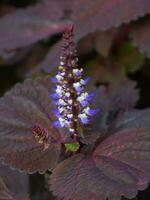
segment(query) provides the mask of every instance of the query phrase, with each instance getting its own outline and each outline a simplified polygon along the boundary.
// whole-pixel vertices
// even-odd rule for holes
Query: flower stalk
[[[63,40],[61,48],[60,65],[58,68],[58,73],[56,74],[55,81],[57,85],[56,86],[55,93],[51,96],[53,96],[55,100],[55,104],[57,105],[57,109],[55,113],[57,117],[58,121],[54,124],[58,127],[65,128],[67,128],[70,134],[73,138],[75,138],[80,135],[78,130],[80,125],[89,123],[91,115],[95,114],[95,111],[90,109],[89,103],[90,99],[91,96],[85,91],[85,86],[87,82],[87,81],[82,79],[83,68],[78,69],[78,61],[76,49],[75,44],[73,40],[74,35],[73,33],[74,29],[73,25],[69,25],[71,26],[67,27],[63,35]]]

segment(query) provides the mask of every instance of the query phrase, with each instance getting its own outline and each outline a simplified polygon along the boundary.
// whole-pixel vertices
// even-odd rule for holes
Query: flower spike
[[[89,102],[90,100],[89,95],[85,90],[85,86],[87,82],[88,79],[84,80],[82,78],[83,69],[79,69],[78,66],[78,57],[77,59],[75,44],[73,40],[74,34],[73,36],[74,27],[73,25],[69,25],[71,26],[67,27],[63,35],[63,40],[61,48],[60,65],[58,69],[58,72],[55,77],[57,85],[56,84],[55,94],[53,94],[57,107],[57,114],[56,116],[58,120],[57,124],[58,126],[59,123],[60,127],[67,128],[69,132],[73,137],[77,137],[78,135],[78,128],[81,124],[85,124],[89,123],[90,119],[90,115],[91,117],[95,112],[89,108]]]

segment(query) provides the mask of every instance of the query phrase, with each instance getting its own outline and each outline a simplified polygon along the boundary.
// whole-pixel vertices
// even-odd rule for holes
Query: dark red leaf
[[[20,173],[16,171],[12,170],[8,167],[1,164],[0,165],[0,199],[5,200],[18,200],[22,199],[25,200],[29,200],[29,193],[28,195],[29,189],[29,182],[28,175],[24,174],[25,173]]]
[[[88,32],[93,32],[98,29],[101,30],[105,30],[109,29],[113,27],[117,27],[123,23],[128,23],[132,20],[136,20],[139,17],[143,16],[148,13],[150,13],[150,1],[148,0],[125,0],[127,1],[121,0],[92,0],[94,1],[88,0],[81,0],[79,1],[75,1],[75,4],[73,8],[73,19],[77,25],[77,37],[81,37],[85,36]]]
[[[36,6],[30,7],[26,9],[21,9],[17,10],[17,11],[5,16],[0,19],[0,49],[14,49],[14,48],[26,46],[34,43],[53,34],[63,31],[66,24],[66,22],[64,21],[60,21],[61,16],[62,18],[63,13],[62,9],[59,6],[58,2],[52,1],[46,1],[45,3],[41,4],[37,4]]]
[[[78,154],[60,163],[53,171],[50,181],[50,187],[54,194],[61,198],[63,198],[66,200],[79,200],[88,199],[97,200],[101,199],[106,200],[107,197],[110,200],[120,200],[122,195],[128,198],[132,198],[136,195],[138,190],[144,190],[147,186],[150,179],[150,174],[149,170],[150,166],[150,131],[135,129],[124,129],[111,136],[105,140],[97,147],[92,156],[88,155]]]
[[[150,20],[149,18],[144,22],[143,22],[136,26],[131,29],[131,38],[135,46],[137,46],[141,52],[145,53],[149,58],[150,56],[150,36],[149,38],[150,32]]]
[[[17,84],[13,89],[6,93],[4,97],[1,98],[0,103],[0,157],[2,157],[6,163],[8,163],[14,167],[21,170],[25,170],[29,172],[37,172],[35,171],[43,172],[48,169],[52,169],[56,164],[59,157],[60,149],[60,144],[56,144],[52,141],[60,141],[60,135],[58,129],[54,128],[52,122],[56,119],[52,113],[52,105],[49,97],[51,89],[50,81],[48,77],[33,81],[30,79],[26,80],[23,84]],[[48,134],[50,138],[49,148],[45,150],[44,149],[43,145],[38,143],[34,137],[32,131],[35,126],[45,130]]]
[[[119,190],[119,196],[123,195],[128,198],[132,198],[137,192],[137,190],[144,190],[150,180],[150,175],[149,171],[150,165],[150,158],[149,160],[150,152],[150,132],[148,128],[148,130],[136,129],[125,129],[121,130],[108,138],[98,146],[94,153],[95,162],[97,167],[101,170],[108,176],[111,176],[112,180],[118,180],[116,185]],[[114,196],[118,194],[114,192]]]

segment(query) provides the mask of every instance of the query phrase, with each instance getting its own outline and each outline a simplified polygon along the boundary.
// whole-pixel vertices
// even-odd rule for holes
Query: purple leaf
[[[101,199],[106,200],[107,198],[110,200],[119,200],[123,196],[128,198],[132,198],[137,195],[138,190],[143,190],[147,187],[150,180],[150,174],[149,170],[150,166],[150,131],[140,129],[125,129],[118,132],[104,140],[96,149],[92,155],[88,155],[78,154],[62,162],[54,169],[50,179],[50,188],[53,192],[56,195],[60,198],[64,198],[66,200],[79,200],[88,199],[97,200]]]
[[[28,195],[29,189],[29,182],[28,175],[24,174],[25,173],[20,173],[16,171],[12,170],[8,167],[1,164],[0,165],[0,199],[7,200],[18,200],[22,199],[25,200],[29,200],[29,193]],[[14,185],[14,181],[15,179],[15,183]]]
[[[56,119],[52,113],[52,107],[51,100],[49,97],[49,93],[51,89],[50,81],[48,77],[34,80],[28,79],[22,84],[18,84],[11,90],[4,95],[0,100],[0,157],[7,163],[13,167],[18,169],[27,171],[32,173],[38,171],[42,173],[48,169],[52,169],[56,164],[58,160],[60,152],[60,144],[56,143],[60,141],[60,135],[58,130],[52,125],[52,121]],[[39,144],[35,137],[38,132],[42,132],[39,134],[45,134],[47,139],[46,144]]]
[[[92,0],[94,1],[88,0],[78,0],[80,1],[75,1],[75,3],[73,7],[73,11],[72,18],[76,25],[77,23],[77,37],[81,38],[86,35],[90,32],[93,32],[98,29],[101,30],[107,30],[113,27],[117,27],[124,23],[128,23],[133,20],[135,20],[139,17],[143,16],[148,13],[150,13],[150,1],[148,0],[131,0],[133,1],[128,0],[124,1],[125,0]]]
[[[0,19],[0,49],[12,49],[29,45],[48,37],[56,33],[62,32],[63,31],[65,26],[66,26],[66,22],[59,19],[63,16],[63,12],[60,7],[58,3],[59,2],[51,1],[46,1],[45,3],[34,6],[24,9],[19,9],[16,11],[10,14],[5,16]]]
[[[66,10],[70,12],[69,20],[71,19],[77,26],[77,37],[78,39],[83,37],[89,33],[98,30],[107,30],[113,27],[117,27],[123,23],[128,23],[132,20],[134,20],[150,12],[150,4],[149,0],[134,0],[130,1],[116,0],[108,0],[104,1],[94,0],[92,1],[78,0],[74,2],[64,1],[53,1],[47,0],[42,3],[35,6],[30,7],[26,9],[19,9],[15,12],[1,18],[0,23],[0,39],[1,49],[9,49],[26,46],[34,43],[51,35],[62,31],[68,22],[68,21],[64,20]]]

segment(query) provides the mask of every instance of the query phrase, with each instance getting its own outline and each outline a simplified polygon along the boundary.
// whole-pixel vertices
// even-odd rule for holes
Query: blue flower
[[[78,61],[76,54],[76,50],[75,45],[73,41],[73,28],[68,28],[63,35],[62,53],[61,54],[60,61],[60,65],[58,69],[58,71],[54,79],[53,80],[56,84],[55,92],[52,96],[57,107],[57,111],[55,113],[56,116],[58,121],[53,124],[58,127],[67,128],[70,134],[73,135],[78,135],[78,126],[81,124],[86,124],[90,122],[90,117],[95,114],[96,114],[97,111],[90,108],[90,101],[93,97],[93,95],[94,94],[90,95],[85,91],[85,86],[87,83],[89,79],[85,79],[85,81],[82,77],[83,69],[78,69],[78,65],[77,61]]]

